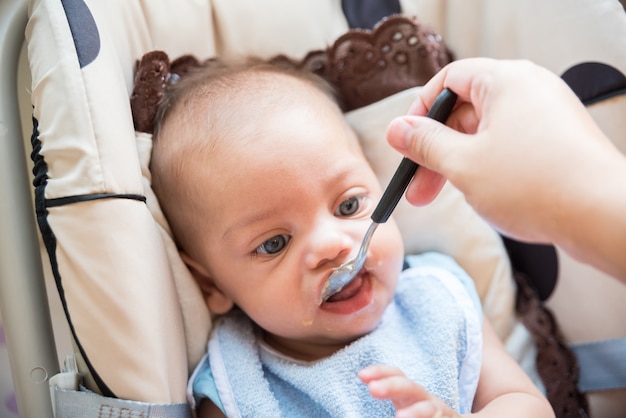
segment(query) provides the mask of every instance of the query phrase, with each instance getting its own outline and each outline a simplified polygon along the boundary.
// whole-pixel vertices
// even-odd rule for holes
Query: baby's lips
[[[330,283],[330,277],[334,270],[335,269],[331,269],[324,277],[324,279],[320,284],[319,289],[317,294],[318,296],[318,306],[321,306],[324,302],[324,297],[323,297]]]
[[[354,279],[341,290],[341,291],[329,298],[327,302],[322,304],[320,308],[324,311],[332,314],[343,315],[351,315],[358,312],[370,304],[374,296],[374,287],[372,283],[372,278],[369,273],[362,270]]]
[[[338,295],[355,283],[363,279],[364,275],[369,275],[369,271],[366,267],[362,267],[352,280],[348,283],[340,290],[336,294],[332,295],[328,298],[327,298],[326,302],[337,302],[335,301],[333,296]],[[324,295],[325,288],[329,282],[327,278],[326,285],[322,290],[320,297]],[[321,301],[320,305],[324,303],[324,301]]]

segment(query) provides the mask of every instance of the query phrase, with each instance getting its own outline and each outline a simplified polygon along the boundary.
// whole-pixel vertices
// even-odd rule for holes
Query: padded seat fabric
[[[179,1],[157,0],[31,0],[26,34],[32,78],[33,113],[39,127],[33,140],[35,150],[37,215],[65,311],[85,367],[93,377],[86,386],[105,395],[146,402],[174,403],[185,402],[185,383],[189,372],[202,355],[211,323],[197,287],[180,259],[150,186],[149,159],[151,144],[149,135],[134,133],[129,103],[135,63],[144,53],[157,49],[166,51],[171,58],[190,53],[203,60],[213,56],[232,57],[252,55],[266,58],[281,53],[300,59],[310,50],[324,48],[350,28],[339,0],[199,0]],[[457,58],[476,56],[530,59],[559,74],[583,62],[603,62],[626,74],[626,14],[617,0],[476,0],[400,0],[401,11],[438,30]],[[475,279],[486,311],[504,340],[514,327],[511,267],[499,236],[468,207],[460,193],[448,185],[436,204],[426,209],[398,208],[398,216],[409,251],[438,250],[454,256]],[[383,184],[398,161],[386,146],[383,134],[387,121],[405,112],[415,93],[413,89],[346,115],[359,134]],[[592,114],[621,150],[626,151],[625,96],[617,96],[591,106]],[[604,284],[612,279],[581,267],[562,252],[558,257],[571,267],[567,277],[560,277],[555,296],[595,281]],[[593,320],[613,336],[626,336],[623,322],[599,316]],[[577,342],[605,336],[596,328],[591,337],[573,323],[565,333]],[[619,308],[618,319],[626,314],[623,302]],[[601,298],[603,287],[593,297]]]

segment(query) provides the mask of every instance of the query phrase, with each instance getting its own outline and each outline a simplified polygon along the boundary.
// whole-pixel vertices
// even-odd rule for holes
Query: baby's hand
[[[378,366],[371,366],[360,371],[359,376],[362,381],[367,384],[370,392],[373,397],[380,399],[388,399],[392,401],[396,410],[396,418],[458,418],[461,416],[454,411],[438,398],[432,395],[414,382],[407,378],[399,369],[388,366],[376,365]]]

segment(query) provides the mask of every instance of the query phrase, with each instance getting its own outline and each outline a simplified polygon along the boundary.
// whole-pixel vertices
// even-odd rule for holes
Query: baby
[[[471,279],[449,258],[435,253],[405,258],[400,232],[392,220],[380,226],[373,237],[364,267],[354,281],[324,303],[320,297],[332,270],[354,255],[370,222],[370,216],[381,195],[381,187],[337,103],[332,89],[318,76],[282,65],[254,62],[226,65],[214,62],[184,76],[167,89],[156,119],[151,167],[154,188],[180,248],[181,255],[200,286],[209,310],[217,317],[206,354],[190,380],[190,401],[197,406],[199,416],[252,416],[256,417],[303,416],[371,416],[456,417],[474,412],[477,416],[553,417],[551,406],[506,352],[485,320]]]

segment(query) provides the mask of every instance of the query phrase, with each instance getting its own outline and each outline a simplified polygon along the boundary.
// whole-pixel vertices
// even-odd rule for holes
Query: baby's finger
[[[390,399],[396,409],[401,409],[418,402],[430,399],[431,395],[420,386],[404,376],[392,376],[377,380],[371,381],[368,386],[371,395],[376,398],[381,399]]]
[[[439,402],[435,400],[429,400],[431,401],[426,401],[415,403],[404,408],[396,410],[396,418],[456,418],[460,417],[459,415],[442,402]]]
[[[369,383],[369,389],[370,393],[374,398],[391,400],[396,410],[404,408],[420,401],[424,400],[421,393],[414,391],[414,388],[409,385],[407,380],[400,377],[391,377],[383,380],[379,380]]]
[[[368,383],[374,380],[394,376],[404,376],[403,372],[399,369],[395,367],[383,365],[374,365],[365,368],[358,372],[358,376],[364,383]]]

